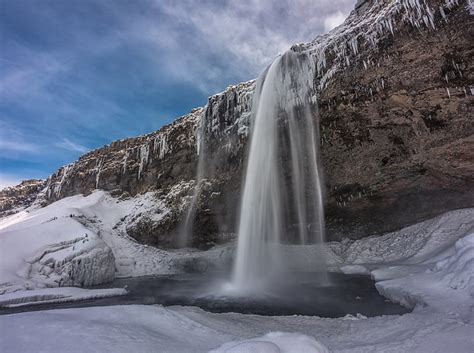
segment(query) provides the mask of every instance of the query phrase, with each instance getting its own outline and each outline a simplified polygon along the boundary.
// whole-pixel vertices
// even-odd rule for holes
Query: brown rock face
[[[321,159],[325,177],[327,236],[332,240],[348,237],[356,238],[397,229],[451,209],[474,206],[474,57],[472,16],[466,2],[429,0],[418,5],[405,1],[359,1],[355,9],[343,25],[309,43],[292,47],[294,51],[310,56],[314,63],[314,85],[318,100],[321,137]],[[85,155],[75,162],[62,168],[48,179],[44,198],[49,202],[79,193],[88,194],[98,187],[124,197],[150,191],[156,192],[157,205],[165,205],[170,211],[158,223],[145,216],[129,225],[128,233],[140,241],[159,246],[172,246],[195,187],[198,164],[202,169],[201,192],[197,200],[193,228],[193,245],[205,247],[226,239],[236,228],[249,127],[252,97],[255,83],[251,81],[235,86],[209,98],[207,106],[196,110],[154,133],[115,142]]]
[[[182,179],[188,180],[193,178],[196,160],[195,141],[194,130],[203,108],[198,108],[156,132],[146,135],[117,141],[84,155],[74,162],[61,168],[47,180],[46,198],[50,203],[64,197],[79,194],[88,194],[97,189],[103,189],[119,195],[124,193],[133,195],[151,190],[166,190],[178,181]]]
[[[377,56],[364,51],[353,67],[336,76],[327,85],[320,95],[321,124],[323,144],[322,152],[328,187],[328,219],[329,235],[339,237],[345,235],[357,236],[392,230],[451,209],[474,205],[474,111],[473,107],[474,57],[472,17],[460,1],[461,6],[449,9],[444,6],[445,21],[440,11],[434,13],[435,28],[418,30],[410,27],[403,28],[379,44]],[[443,2],[429,1],[431,8],[443,9]]]

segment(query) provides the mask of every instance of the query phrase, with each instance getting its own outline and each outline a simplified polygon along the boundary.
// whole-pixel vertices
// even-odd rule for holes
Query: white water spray
[[[253,291],[267,286],[269,282],[280,280],[287,270],[288,264],[282,251],[280,244],[295,234],[299,244],[320,243],[324,241],[324,220],[322,198],[321,178],[318,166],[319,148],[319,132],[312,120],[318,115],[313,99],[314,63],[306,54],[290,51],[277,58],[258,80],[252,107],[252,122],[249,154],[242,200],[238,236],[238,243],[233,275],[233,287],[239,291]],[[325,260],[321,259],[321,266],[317,270],[325,270]]]

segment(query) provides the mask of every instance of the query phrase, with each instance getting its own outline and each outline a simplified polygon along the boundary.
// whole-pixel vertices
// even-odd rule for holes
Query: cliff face
[[[376,50],[367,50],[359,35],[353,49],[353,54],[360,50],[356,60],[351,59],[350,67],[338,73],[326,83],[319,97],[321,115],[323,158],[328,187],[329,200],[327,214],[330,234],[344,235],[349,228],[352,234],[366,234],[390,230],[445,211],[474,204],[474,107],[474,55],[472,19],[464,1],[441,1],[412,2],[406,1],[388,24],[389,35],[377,41]],[[407,14],[417,15],[424,7],[426,11],[419,24]],[[368,13],[367,5],[355,12]]]
[[[394,0],[390,1],[360,1],[345,23],[328,34],[317,38],[313,42],[294,46],[292,50],[310,56],[314,65],[314,85],[318,100],[321,137],[321,160],[325,175],[328,239],[337,239],[343,236],[358,237],[393,230],[448,210],[474,205],[474,107],[474,57],[472,19],[467,1],[443,1]],[[199,168],[202,179],[193,228],[193,245],[204,246],[226,240],[228,234],[235,232],[250,120],[251,104],[255,81],[235,85],[210,98],[206,107],[196,109],[155,133],[119,141],[84,155],[77,161],[60,169],[49,178],[40,198],[45,203],[80,193],[88,194],[98,187],[122,198],[155,189],[157,200],[164,201],[170,212],[157,223],[149,217],[134,219],[127,233],[140,241],[165,247],[172,244],[197,183],[195,179]]]
[[[19,210],[30,206],[36,200],[37,196],[44,188],[46,184],[45,180],[30,179],[22,182],[18,185],[13,187],[8,187],[4,189],[0,190],[0,217],[4,217],[17,212]]]

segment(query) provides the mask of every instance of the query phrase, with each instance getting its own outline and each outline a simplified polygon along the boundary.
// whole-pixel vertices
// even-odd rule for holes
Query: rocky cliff
[[[320,109],[315,118],[321,126],[321,160],[325,175],[327,228],[329,240],[346,236],[354,238],[394,230],[451,209],[474,206],[474,57],[472,16],[473,8],[468,1],[444,0],[368,0],[359,2],[344,24],[309,43],[294,45],[291,50],[311,57],[314,68],[313,86]],[[159,246],[172,245],[191,200],[194,189],[198,187],[193,228],[193,245],[206,246],[225,240],[235,232],[246,149],[249,133],[251,104],[255,81],[228,87],[224,92],[210,97],[207,106],[195,110],[156,132],[143,136],[118,141],[84,155],[77,161],[61,168],[49,178],[38,200],[47,203],[79,193],[87,194],[96,189],[104,189],[119,197],[127,197],[152,190],[156,191],[157,206],[165,204],[170,211],[157,222],[145,215],[140,219],[134,219],[127,232],[140,241]]]

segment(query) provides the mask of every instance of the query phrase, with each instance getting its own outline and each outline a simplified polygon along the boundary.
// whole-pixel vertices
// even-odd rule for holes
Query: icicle
[[[160,138],[159,149],[159,159],[163,159],[166,153],[168,153],[169,150],[167,142],[167,135],[163,135],[161,139]]]
[[[356,55],[358,54],[358,48],[357,37],[355,37],[351,39],[349,43],[350,43],[351,48],[355,56]]]
[[[98,189],[99,187],[100,175],[101,173],[102,159],[98,159],[97,161],[96,159],[96,173],[95,184],[95,188]]]
[[[434,17],[434,16],[431,10],[427,5],[426,7],[426,11],[428,15],[429,22],[433,30],[434,28],[435,30]]]
[[[50,199],[52,190],[51,189],[51,184],[52,178],[50,175],[47,180],[46,189],[45,187],[46,193],[47,200],[48,199]]]
[[[140,179],[140,178],[145,166],[147,165],[149,156],[149,144],[147,143],[140,147],[140,151],[139,158],[140,158],[139,162],[138,179]]]
[[[393,37],[394,34],[393,25],[393,24],[391,19],[389,19],[388,22],[390,31]]]
[[[444,21],[447,23],[448,21],[446,14],[442,5],[439,6],[439,11]]]
[[[56,197],[60,197],[60,194],[64,183],[69,172],[69,171],[73,169],[75,165],[75,162],[72,163],[67,165],[62,168],[62,172],[61,179],[58,185],[56,182],[56,184],[53,191]]]
[[[129,153],[128,149],[125,150],[125,151],[122,167],[122,174],[126,174],[125,173],[127,169],[127,165]]]
[[[195,132],[196,139],[195,137],[196,143],[196,152],[199,157],[201,148],[201,143],[203,138],[202,133],[203,135],[203,130],[201,126],[201,125],[203,122],[202,116],[200,116],[199,123],[198,122]]]

